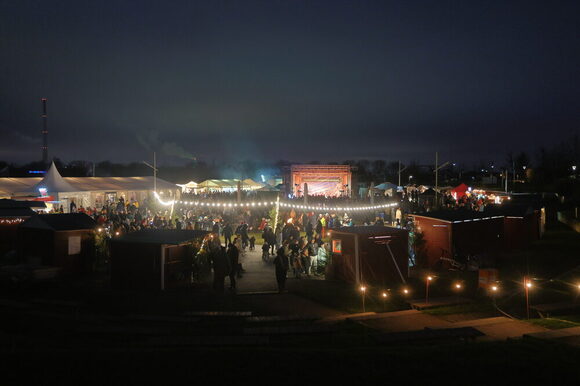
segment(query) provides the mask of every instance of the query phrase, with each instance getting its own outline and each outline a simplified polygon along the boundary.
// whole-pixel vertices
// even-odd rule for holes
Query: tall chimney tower
[[[43,164],[48,168],[48,139],[47,116],[47,105],[46,107],[47,98],[41,98],[43,111],[42,115],[43,125],[42,131],[41,131],[43,139],[43,144],[41,148],[42,150],[42,156]]]

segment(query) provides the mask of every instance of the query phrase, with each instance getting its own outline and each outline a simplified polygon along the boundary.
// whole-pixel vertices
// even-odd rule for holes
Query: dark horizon
[[[194,157],[211,162],[251,159],[268,162],[284,159],[299,162],[357,159],[415,160],[421,164],[432,163],[436,150],[442,159],[470,164],[504,161],[508,152],[535,151],[541,146],[551,147],[577,134],[580,121],[580,81],[576,73],[580,65],[578,22],[580,6],[577,2],[471,3],[460,4],[448,2],[408,4],[393,2],[176,2],[164,6],[151,1],[98,3],[22,1],[0,2],[1,48],[4,54],[0,74],[0,160],[23,163],[41,159],[41,98],[48,97],[49,158],[121,162],[148,160],[156,149],[160,163],[181,164]]]

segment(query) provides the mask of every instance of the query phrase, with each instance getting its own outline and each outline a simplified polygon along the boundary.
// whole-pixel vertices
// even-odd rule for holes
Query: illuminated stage
[[[291,165],[290,177],[292,193],[297,197],[303,196],[304,184],[307,183],[309,196],[329,196],[333,197],[350,196],[352,180],[351,165]]]

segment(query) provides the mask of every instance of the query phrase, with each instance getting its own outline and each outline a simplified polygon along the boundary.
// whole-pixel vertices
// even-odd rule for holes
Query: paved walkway
[[[525,335],[547,331],[544,328],[521,321],[514,320],[504,317],[485,318],[452,323],[435,316],[423,313],[417,310],[401,311],[377,314],[353,319],[359,323],[378,331],[388,333],[421,330],[425,328],[450,328],[473,327],[486,335],[477,339],[479,340],[501,340],[519,338]]]
[[[274,256],[270,256],[270,261],[266,263],[262,259],[262,245],[256,245],[255,251],[246,250],[245,257],[241,259],[243,267],[246,272],[244,273],[242,278],[237,280],[238,294],[256,293],[263,292],[277,292],[277,286],[273,262]]]
[[[238,298],[247,305],[247,309],[252,310],[255,314],[264,315],[297,316],[310,316],[320,318],[337,316],[343,313],[315,302],[290,293],[278,294],[277,283],[275,277],[275,272],[273,262],[274,256],[270,256],[270,261],[265,263],[262,259],[262,245],[257,244],[255,251],[246,250],[246,255],[243,261],[243,267],[246,271],[241,279],[237,280]],[[227,286],[229,279],[226,279]]]

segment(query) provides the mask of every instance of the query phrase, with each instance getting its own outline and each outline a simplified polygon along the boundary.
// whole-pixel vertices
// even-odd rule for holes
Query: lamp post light
[[[383,291],[381,295],[381,296],[383,303],[383,311],[386,311],[386,302],[388,295],[389,294],[385,291]]]
[[[426,286],[425,303],[428,304],[429,294],[429,285],[430,283],[433,279],[433,277],[429,275],[429,276],[426,277]]]
[[[499,286],[494,284],[490,287],[492,299],[493,301],[494,308],[497,308],[496,299],[497,294],[499,290]]]
[[[527,319],[531,318],[530,317],[529,308],[529,291],[532,286],[532,283],[530,279],[526,277],[524,277],[524,286],[526,302],[526,311]]]
[[[365,302],[366,286],[362,285],[360,288],[360,289],[362,296],[362,305],[363,313],[366,312],[365,306]]]

